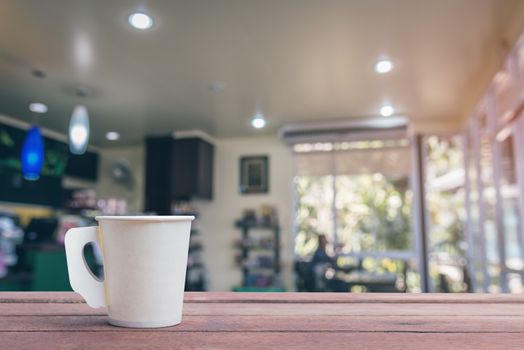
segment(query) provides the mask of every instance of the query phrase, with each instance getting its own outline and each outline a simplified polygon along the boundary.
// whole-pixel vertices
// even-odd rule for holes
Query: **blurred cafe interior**
[[[82,1],[0,0],[0,291],[63,291],[70,290],[63,243],[65,232],[72,227],[96,225],[96,215],[196,215],[191,233],[186,280],[187,291],[445,292],[523,293],[524,280],[524,0],[230,0]],[[94,274],[103,276],[102,259],[98,245],[84,247],[85,258]]]

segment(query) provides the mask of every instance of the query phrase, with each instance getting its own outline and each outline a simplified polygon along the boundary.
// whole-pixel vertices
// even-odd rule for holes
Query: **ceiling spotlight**
[[[383,74],[390,72],[394,67],[393,63],[390,60],[386,59],[382,59],[377,62],[374,67],[376,73]]]
[[[261,113],[257,113],[254,117],[251,122],[252,127],[259,129],[264,128],[266,125],[266,121],[264,117]]]
[[[42,114],[47,112],[48,108],[45,104],[41,103],[31,103],[29,106],[29,110],[32,112]]]
[[[118,132],[110,131],[111,132],[107,132],[105,136],[107,140],[111,141],[115,141],[119,139],[120,138],[120,134]]]
[[[133,13],[128,17],[128,21],[130,25],[137,29],[144,30],[146,30],[152,27],[153,23],[153,22],[152,18],[148,15],[144,13]]]
[[[384,117],[388,117],[394,114],[395,112],[395,110],[393,106],[389,105],[385,105],[380,108],[380,114]]]

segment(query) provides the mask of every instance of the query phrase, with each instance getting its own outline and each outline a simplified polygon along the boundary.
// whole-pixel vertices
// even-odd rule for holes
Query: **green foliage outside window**
[[[369,175],[349,175],[337,176],[335,180],[336,196],[335,200],[337,219],[336,238],[334,234],[333,201],[333,175],[319,177],[305,176],[296,177],[295,182],[297,199],[296,204],[296,226],[297,230],[295,246],[296,255],[303,257],[310,256],[316,248],[316,238],[318,234],[325,234],[333,243],[337,242],[345,253],[356,252],[398,250],[411,250],[411,193],[408,189],[408,177],[389,178],[379,174]]]

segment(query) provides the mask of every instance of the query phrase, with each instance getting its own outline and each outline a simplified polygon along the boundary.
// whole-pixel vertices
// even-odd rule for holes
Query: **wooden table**
[[[86,348],[99,349],[250,349],[383,349],[387,350],[396,349],[524,349],[524,295],[365,294],[297,293],[186,293],[183,323],[174,327],[151,330],[134,330],[114,327],[107,324],[104,309],[90,309],[77,294],[69,293],[9,293],[0,293],[0,349],[43,349],[47,350],[63,348],[78,349]]]

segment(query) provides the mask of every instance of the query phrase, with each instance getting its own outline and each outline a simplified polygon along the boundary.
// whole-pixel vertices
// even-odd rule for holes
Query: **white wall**
[[[97,193],[99,198],[115,197],[125,199],[128,203],[128,212],[137,212],[143,210],[144,202],[145,174],[145,163],[144,148],[142,144],[137,146],[103,149],[100,166],[99,180],[96,187]],[[125,161],[130,167],[133,174],[133,187],[129,188],[115,182],[109,175],[111,167],[115,161]]]
[[[128,212],[135,212],[142,211],[144,202],[145,168],[144,148],[142,144],[136,146],[109,148],[103,149],[99,152],[100,160],[98,178],[97,182],[90,182],[69,178],[64,179],[64,187],[69,188],[79,187],[86,188],[93,188],[97,193],[97,198],[105,198],[112,197],[125,199],[128,203]],[[110,175],[110,170],[113,163],[121,160],[127,162],[132,170],[134,181],[134,186],[129,188],[115,182]]]
[[[209,273],[209,289],[216,291],[229,291],[233,286],[241,284],[241,270],[235,265],[234,258],[237,251],[233,246],[234,241],[241,236],[241,232],[233,226],[235,221],[240,218],[244,209],[253,208],[258,210],[264,204],[275,206],[278,211],[280,223],[282,227],[281,242],[281,253],[283,268],[283,280],[288,291],[293,287],[292,259],[293,245],[291,225],[293,163],[291,150],[279,140],[277,136],[269,137],[233,138],[217,140],[215,148],[214,201],[199,201],[194,203],[200,214],[196,224],[201,228],[204,250],[203,258]],[[270,190],[268,194],[258,194],[242,195],[239,191],[239,157],[247,155],[269,155],[270,181]]]

